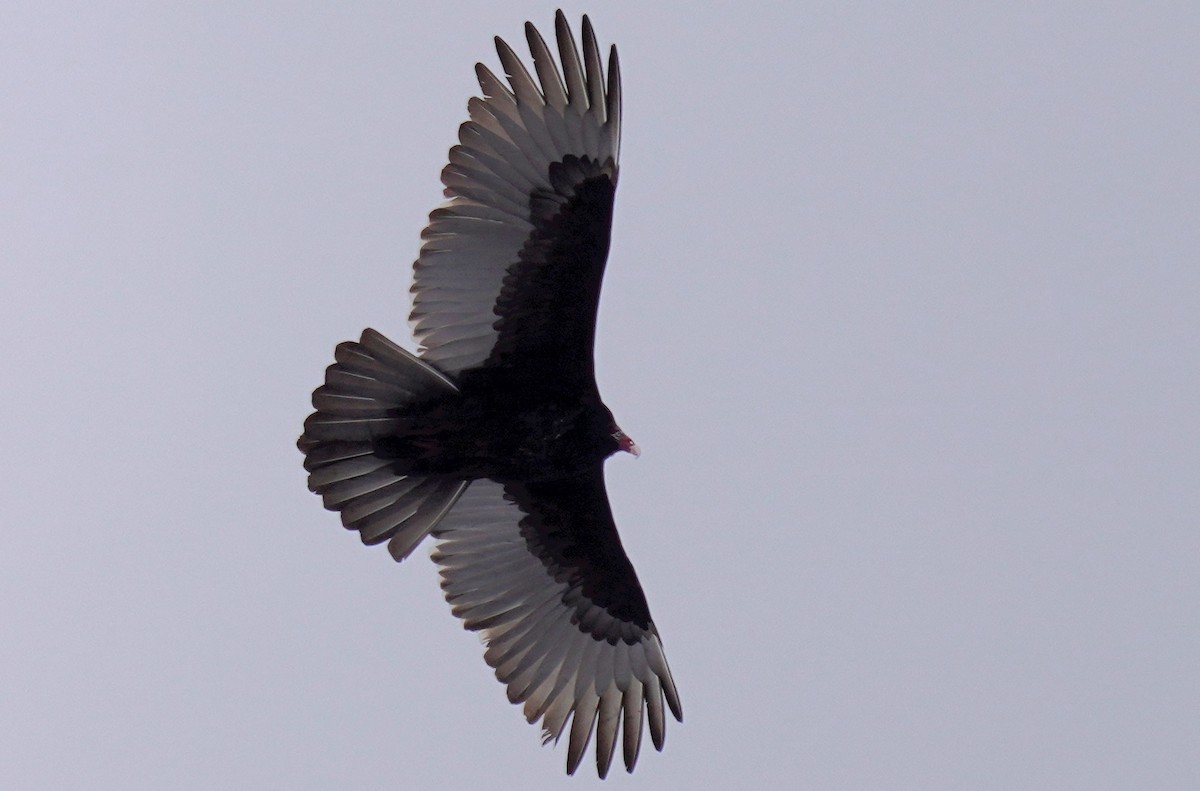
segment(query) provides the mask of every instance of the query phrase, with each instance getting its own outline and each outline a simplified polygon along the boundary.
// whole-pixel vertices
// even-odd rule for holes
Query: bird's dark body
[[[397,434],[376,439],[375,455],[392,461],[396,472],[403,475],[446,476],[464,480],[487,478],[499,481],[544,481],[573,476],[590,469],[618,450],[614,417],[596,394],[544,391],[514,383],[508,370],[484,367],[462,377],[461,390],[409,408],[401,412],[403,429]]]

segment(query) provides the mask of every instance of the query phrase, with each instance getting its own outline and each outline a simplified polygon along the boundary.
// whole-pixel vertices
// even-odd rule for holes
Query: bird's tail
[[[394,435],[402,423],[401,412],[407,407],[435,396],[458,391],[456,385],[447,376],[370,328],[365,330],[358,342],[343,342],[336,347],[335,362],[326,369],[325,383],[314,391],[312,401],[316,410],[307,419],[297,445],[304,454],[309,490],[321,495],[326,509],[339,511],[344,527],[358,531],[364,544],[388,542],[389,550],[397,561],[406,557],[447,513],[468,485],[464,482],[396,473],[392,462],[374,454],[376,440]]]

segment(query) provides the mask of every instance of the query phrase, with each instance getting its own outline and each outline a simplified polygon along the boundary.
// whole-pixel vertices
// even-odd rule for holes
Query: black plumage
[[[487,660],[530,722],[541,720],[545,739],[558,739],[569,727],[568,772],[574,772],[594,730],[598,773],[606,775],[620,734],[625,766],[633,770],[646,718],[654,746],[663,747],[666,709],[681,720],[681,705],[643,592],[618,536],[604,487],[603,462],[616,451],[638,451],[602,401],[594,378],[593,349],[600,290],[609,244],[619,148],[620,82],[616,50],[610,50],[606,77],[590,22],[584,16],[582,55],[561,12],[556,15],[557,62],[534,27],[525,25],[537,80],[502,40],[495,40],[508,86],[483,65],[476,66],[483,97],[474,98],[442,176],[448,202],[431,213],[414,271],[412,323],[421,351],[415,356],[368,328],[358,341],[339,344],[299,441],[312,490],[369,544],[385,542],[400,561],[431,533],[446,598],[467,628],[484,632]]]

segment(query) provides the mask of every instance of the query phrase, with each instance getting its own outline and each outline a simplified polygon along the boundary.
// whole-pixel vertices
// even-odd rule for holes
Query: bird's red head
[[[636,457],[640,457],[640,449],[630,436],[626,434],[623,430],[617,427],[613,434],[613,438],[618,442],[618,450],[630,453]]]

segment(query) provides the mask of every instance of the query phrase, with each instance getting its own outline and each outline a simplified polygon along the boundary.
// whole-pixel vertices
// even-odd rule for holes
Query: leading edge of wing
[[[615,186],[620,134],[620,78],[616,47],[610,49],[606,76],[590,21],[584,16],[582,54],[561,11],[556,14],[557,61],[532,23],[525,26],[534,68],[532,75],[502,38],[495,41],[507,84],[481,63],[475,68],[483,96],[469,100],[470,121],[463,123],[442,175],[447,202],[432,212],[414,268],[412,326],[422,357],[450,375],[484,364],[492,355],[501,332],[497,325],[505,320],[505,333],[520,333],[522,316],[498,305],[503,292],[519,288],[533,269],[566,268],[563,257],[546,256],[554,241],[549,223],[570,209],[580,183],[599,179]],[[597,252],[602,272],[611,215],[611,192],[606,207],[589,198],[586,211],[601,218],[604,244],[587,257],[592,270]],[[580,279],[570,270],[538,273],[570,283]],[[593,304],[598,297],[599,272],[592,273],[596,292],[585,295]],[[526,311],[539,295],[519,301]],[[594,324],[594,304],[590,315],[576,318]]]
[[[545,741],[556,740],[569,729],[567,771],[575,772],[594,732],[598,775],[606,776],[620,735],[625,766],[632,772],[640,747],[644,719],[648,721],[652,742],[661,751],[665,738],[665,710],[682,720],[680,701],[661,644],[634,571],[620,545],[604,493],[601,469],[592,475],[537,484],[506,484],[486,479],[474,481],[433,533],[438,542],[432,558],[439,564],[445,598],[467,629],[482,631],[486,644],[485,659],[495,671],[513,703],[523,703],[525,717],[531,724],[541,719]]]

